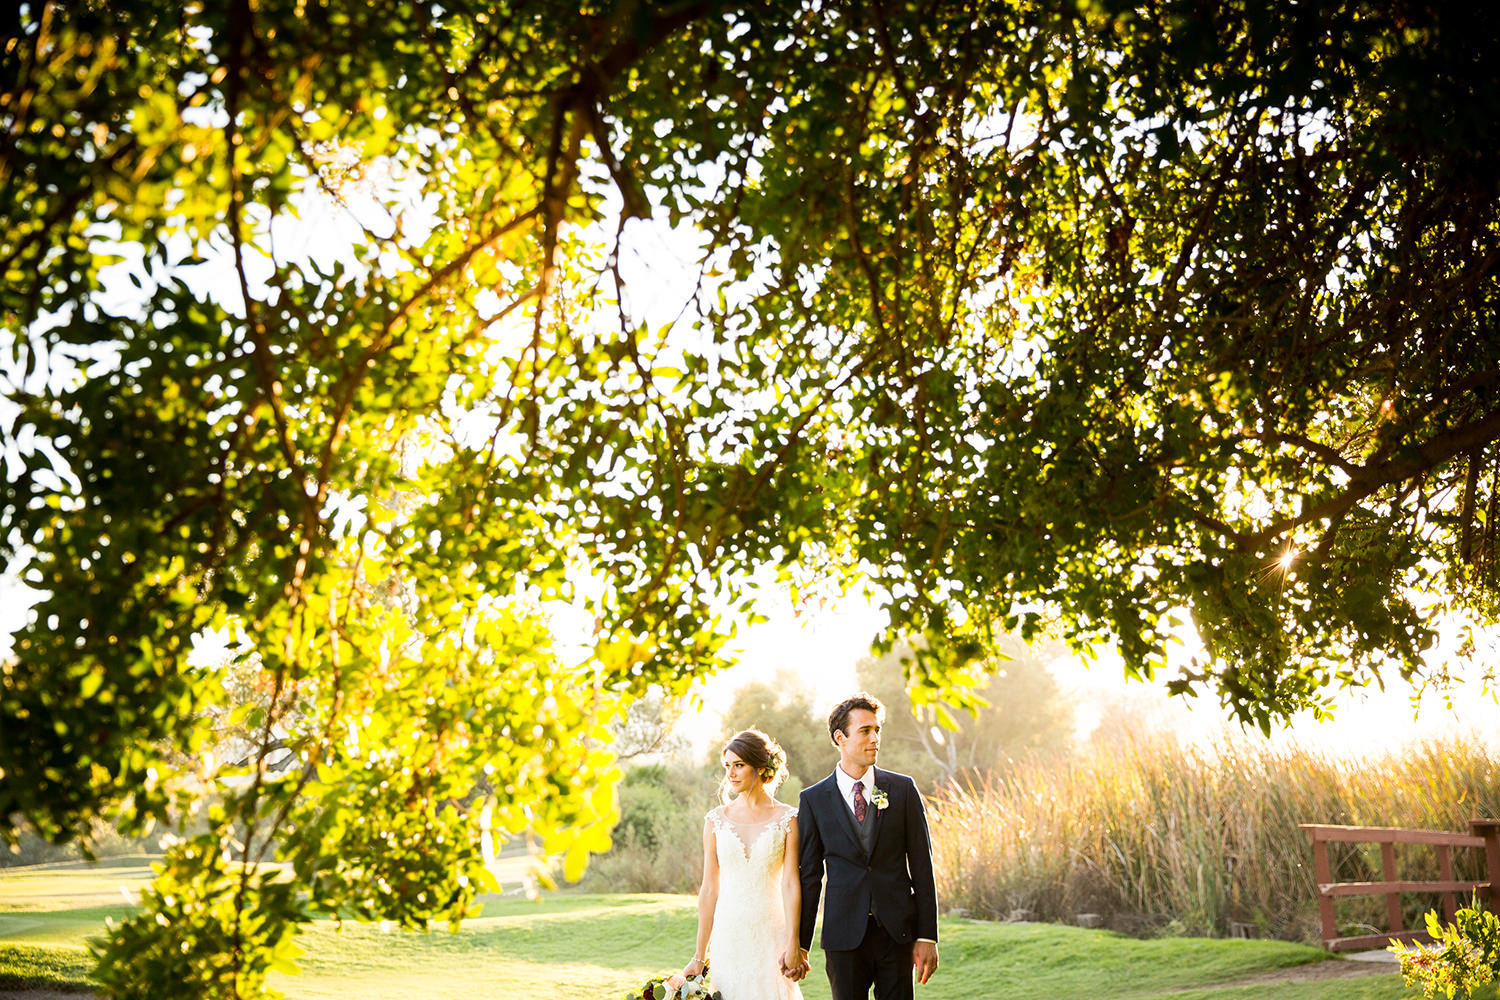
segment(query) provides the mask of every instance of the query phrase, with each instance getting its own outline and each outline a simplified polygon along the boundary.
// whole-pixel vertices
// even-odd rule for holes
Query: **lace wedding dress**
[[[713,988],[721,992],[725,1000],[802,1000],[799,986],[782,975],[779,961],[791,938],[781,889],[784,863],[797,864],[797,860],[785,858],[786,834],[797,809],[785,805],[771,820],[757,825],[735,824],[727,819],[724,806],[712,810],[706,818],[713,828],[719,871],[719,891],[709,943],[710,980]]]

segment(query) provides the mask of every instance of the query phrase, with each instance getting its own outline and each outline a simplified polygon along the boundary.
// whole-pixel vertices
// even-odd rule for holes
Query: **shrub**
[[[594,891],[631,892],[697,892],[702,876],[702,832],[705,813],[713,806],[718,771],[684,764],[645,764],[629,769],[619,787],[620,819],[613,832],[613,849],[593,861],[583,885]]]
[[[1421,986],[1423,997],[1433,997],[1440,991],[1451,1000],[1469,1000],[1476,988],[1494,981],[1500,969],[1500,921],[1492,913],[1481,910],[1477,904],[1472,907],[1458,910],[1453,924],[1442,925],[1436,912],[1429,912],[1425,919],[1427,930],[1435,944],[1405,946],[1394,941],[1389,949],[1399,958],[1405,986]]]
[[[627,772],[619,787],[621,817],[613,832],[613,849],[593,861],[583,885],[594,892],[667,892],[696,893],[702,880],[702,842],[705,813],[717,805],[717,788],[720,772],[717,763],[701,766],[680,763],[637,765]],[[802,787],[797,777],[789,777],[776,794],[781,800],[795,805]]]

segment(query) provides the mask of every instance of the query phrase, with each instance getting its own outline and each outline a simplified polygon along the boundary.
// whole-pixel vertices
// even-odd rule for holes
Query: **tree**
[[[684,706],[680,699],[669,700],[657,687],[630,703],[623,716],[609,726],[611,737],[610,749],[616,759],[621,761],[649,757],[670,757],[680,754],[686,747],[686,740],[676,730],[676,724],[682,715]]]
[[[858,665],[858,683],[886,706],[879,764],[911,775],[925,788],[942,781],[977,777],[1017,759],[1059,752],[1070,748],[1074,722],[1071,709],[1047,668],[1048,661],[1012,637],[1000,644],[1000,658],[982,666],[982,679],[976,691],[985,704],[973,715],[941,700],[916,706],[908,694],[905,664],[913,658],[913,650],[903,642],[882,656],[864,658]]]
[[[1151,673],[1179,618],[1191,618],[1207,651],[1178,685],[1209,690],[1262,727],[1391,668],[1418,673],[1439,612],[1490,623],[1496,616],[1498,162],[1497,15],[1489,6],[1406,3],[794,2],[425,3],[415,0],[43,3],[6,8],[0,69],[0,312],[8,344],[0,545],[42,597],[1,680],[0,809],[63,841],[114,810],[139,827],[179,815],[209,786],[229,789],[203,834],[176,848],[143,917],[117,931],[106,962],[116,996],[168,979],[205,996],[253,996],[303,920],[337,909],[412,925],[463,916],[482,882],[484,825],[529,828],[576,873],[615,818],[605,724],[654,683],[673,696],[717,665],[745,574],[767,563],[877,583],[889,596],[890,636],[924,636],[910,679],[919,706],[949,690],[1003,633],[1059,628],[1076,647],[1112,638],[1133,673]],[[162,747],[197,748],[224,686],[185,657],[194,634],[217,625],[264,671],[266,700],[238,721],[261,736],[242,773],[171,766]],[[650,233],[667,225],[699,247],[680,312],[658,314],[630,269]],[[584,662],[555,655],[544,608],[576,589],[596,627]],[[289,860],[295,884],[223,860],[240,837],[245,857]],[[288,744],[301,763],[277,779],[265,765]],[[308,707],[282,737],[289,694]]]
[[[724,743],[736,733],[748,728],[759,729],[774,738],[786,752],[788,771],[802,789],[826,776],[832,769],[836,755],[827,733],[825,712],[820,712],[811,690],[790,671],[782,670],[769,680],[748,682],[737,689],[726,711],[722,739]],[[717,764],[718,748],[711,748],[711,758]]]

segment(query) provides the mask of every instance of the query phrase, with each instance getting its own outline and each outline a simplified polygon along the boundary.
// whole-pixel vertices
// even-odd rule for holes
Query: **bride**
[[[719,790],[723,804],[707,813],[704,831],[704,874],[699,896],[699,924],[695,956],[682,971],[683,976],[699,975],[712,959],[711,985],[727,1000],[802,1000],[796,981],[809,971],[799,949],[800,890],[796,809],[774,799],[774,790],[787,775],[784,750],[765,734],[754,729],[738,733],[724,747],[722,758],[725,774]]]

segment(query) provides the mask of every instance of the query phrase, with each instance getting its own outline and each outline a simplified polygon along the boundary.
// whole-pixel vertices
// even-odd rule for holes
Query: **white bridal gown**
[[[779,962],[790,938],[781,885],[788,828],[797,810],[784,804],[774,817],[758,825],[738,825],[728,820],[722,805],[706,815],[713,829],[719,870],[719,891],[709,944],[710,979],[712,988],[721,992],[725,1000],[802,1000],[799,986],[782,975]]]

